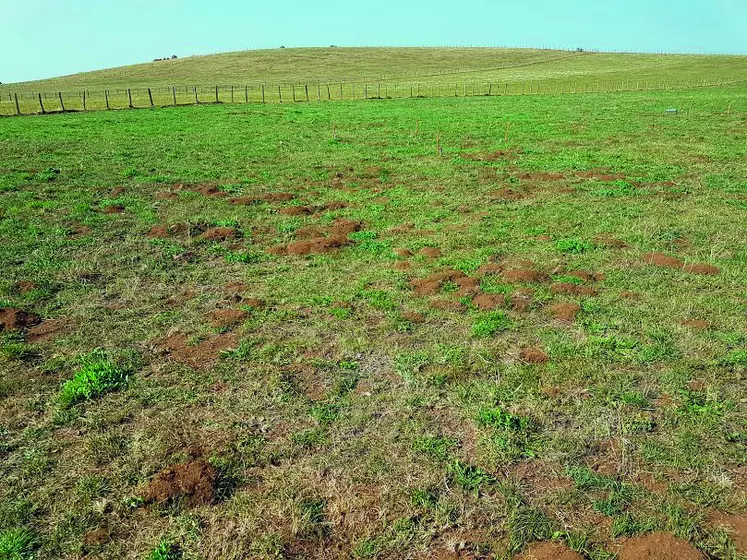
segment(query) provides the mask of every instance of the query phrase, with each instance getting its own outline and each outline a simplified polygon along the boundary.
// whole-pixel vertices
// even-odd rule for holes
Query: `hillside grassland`
[[[0,558],[42,558],[514,558],[538,540],[569,548],[588,560],[630,559],[643,535],[675,535],[677,550],[728,560],[745,558],[747,291],[744,216],[747,209],[747,94],[742,86],[658,92],[388,100],[359,102],[200,106],[0,119],[0,441]],[[551,64],[558,70],[599,59],[591,55]]]

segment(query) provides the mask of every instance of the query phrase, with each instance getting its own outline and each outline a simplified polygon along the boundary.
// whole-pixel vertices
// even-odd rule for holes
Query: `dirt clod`
[[[340,218],[333,223],[330,229],[331,236],[346,236],[352,233],[360,231],[363,225],[362,222]]]
[[[291,207],[282,208],[277,212],[282,215],[293,216],[304,216],[309,215],[313,213],[313,209],[309,207],[305,206],[289,206]]]
[[[16,308],[0,308],[0,331],[7,330],[24,330],[39,325],[42,321],[39,316]]]
[[[394,252],[398,257],[403,258],[408,258],[412,256],[412,252],[410,250],[402,248],[398,248]]]
[[[528,545],[526,552],[516,558],[516,560],[583,560],[582,556],[567,546],[561,543],[545,542],[533,543]]]
[[[454,282],[467,276],[460,271],[452,270],[448,270],[440,273],[436,273],[424,278],[411,281],[410,286],[417,295],[432,295],[438,293],[446,282]]]
[[[223,240],[231,238],[235,238],[239,235],[236,229],[231,227],[216,227],[214,228],[210,228],[197,237],[197,239],[206,240]]]
[[[350,240],[345,235],[333,235],[329,237],[320,237],[307,240],[297,241],[288,245],[285,249],[285,253],[289,255],[301,256],[311,254],[316,254],[327,253],[350,244]]]
[[[704,555],[686,541],[678,538],[669,533],[657,532],[629,539],[619,548],[618,560],[703,560]]]
[[[170,466],[156,475],[146,487],[143,494],[144,500],[149,503],[157,502],[163,504],[178,498],[184,498],[190,506],[210,505],[215,499],[215,492],[218,473],[217,469],[205,461],[200,459],[183,464]]]
[[[427,258],[432,259],[440,257],[441,253],[440,249],[433,247],[423,247],[419,252],[419,254]]]

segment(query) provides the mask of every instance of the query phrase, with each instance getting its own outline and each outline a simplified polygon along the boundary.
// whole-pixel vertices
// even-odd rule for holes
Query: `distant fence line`
[[[554,95],[621,92],[626,91],[663,91],[728,85],[747,82],[747,77],[735,79],[725,79],[677,81],[627,81],[610,83],[598,82],[507,82],[435,84],[419,83],[400,84],[382,83],[369,84],[347,83],[325,83],[292,85],[255,85],[167,86],[151,88],[127,88],[65,92],[2,93],[0,99],[0,116],[16,116],[55,113],[193,105],[222,103],[241,104],[294,103],[359,100],[495,96]]]

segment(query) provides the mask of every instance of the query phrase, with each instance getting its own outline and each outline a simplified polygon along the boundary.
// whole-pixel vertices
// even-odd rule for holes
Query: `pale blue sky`
[[[249,48],[273,48],[279,46],[378,46],[464,45],[469,46],[525,46],[647,51],[747,53],[747,0],[448,0],[261,0],[199,0],[0,0],[0,81],[8,83],[141,62],[175,54],[183,56]]]

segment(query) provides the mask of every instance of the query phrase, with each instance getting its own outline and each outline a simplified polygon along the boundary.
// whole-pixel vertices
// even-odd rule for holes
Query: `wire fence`
[[[0,95],[0,116],[16,116],[55,113],[213,104],[255,104],[328,102],[335,101],[494,96],[545,95],[559,95],[632,91],[662,91],[731,85],[747,82],[747,77],[723,79],[709,79],[678,81],[571,82],[504,82],[402,83],[342,83],[184,86],[126,88],[64,92],[5,92]]]

